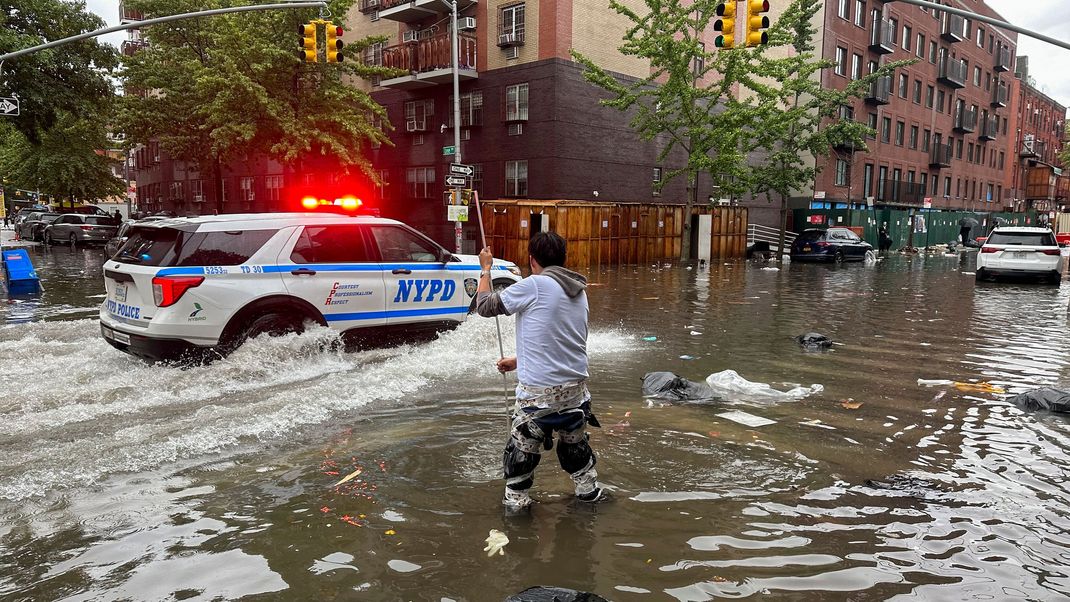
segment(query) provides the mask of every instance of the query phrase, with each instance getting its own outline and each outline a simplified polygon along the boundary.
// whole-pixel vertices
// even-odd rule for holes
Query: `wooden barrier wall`
[[[568,266],[587,266],[639,264],[668,259],[677,260],[681,250],[680,238],[684,208],[680,205],[624,204],[557,201],[482,201],[486,239],[496,255],[524,266],[527,262],[527,247],[530,237],[539,230],[553,230],[569,241]],[[691,214],[713,214],[711,257],[715,258],[744,257],[746,244],[747,210],[741,207],[696,207]]]

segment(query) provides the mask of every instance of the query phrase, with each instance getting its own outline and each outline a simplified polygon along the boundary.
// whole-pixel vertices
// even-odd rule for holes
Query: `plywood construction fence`
[[[537,231],[555,231],[569,241],[568,265],[578,267],[643,263],[666,259],[676,260],[680,256],[684,206],[678,205],[550,200],[490,200],[481,203],[487,240],[495,255],[522,265],[527,265],[527,244]],[[711,236],[711,256],[716,258],[741,257],[745,255],[747,218],[746,207],[711,207],[703,206],[692,209],[692,215],[713,214],[713,226]]]

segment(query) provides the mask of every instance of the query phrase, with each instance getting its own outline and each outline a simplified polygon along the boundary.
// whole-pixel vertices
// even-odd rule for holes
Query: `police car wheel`
[[[278,336],[290,333],[303,331],[303,323],[295,318],[277,313],[263,313],[245,323],[239,331],[229,336],[225,336],[221,351],[225,354],[231,353],[250,339],[255,338],[261,335]]]

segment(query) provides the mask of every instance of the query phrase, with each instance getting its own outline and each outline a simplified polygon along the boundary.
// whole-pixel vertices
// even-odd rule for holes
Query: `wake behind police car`
[[[101,334],[113,347],[152,360],[200,359],[229,353],[253,336],[300,331],[308,321],[351,334],[381,328],[404,331],[448,328],[466,319],[481,271],[477,256],[452,254],[430,239],[401,222],[377,217],[311,213],[225,215],[170,219],[133,225],[128,239],[104,266],[106,298],[100,309]],[[514,263],[495,260],[492,281],[497,288],[520,280],[520,271]]]

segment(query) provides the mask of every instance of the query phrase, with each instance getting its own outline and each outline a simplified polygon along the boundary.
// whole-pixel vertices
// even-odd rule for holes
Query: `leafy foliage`
[[[371,142],[389,143],[379,124],[385,122],[385,112],[368,94],[350,83],[355,79],[390,74],[389,70],[360,63],[363,51],[381,38],[368,38],[345,46],[346,62],[305,64],[298,56],[299,25],[317,17],[316,12],[306,9],[238,13],[155,25],[143,30],[149,44],[124,62],[123,78],[128,95],[122,100],[118,123],[134,144],[156,140],[171,157],[194,163],[210,171],[218,171],[214,166],[241,158],[265,156],[293,166],[307,157],[320,156],[334,160],[343,171],[353,167],[375,178],[370,162],[361,150]],[[150,17],[223,7],[231,4],[220,0],[128,0],[127,5]],[[346,15],[354,0],[330,1],[331,14]]]

